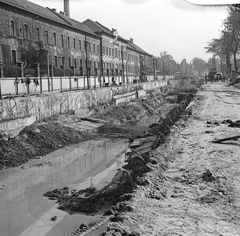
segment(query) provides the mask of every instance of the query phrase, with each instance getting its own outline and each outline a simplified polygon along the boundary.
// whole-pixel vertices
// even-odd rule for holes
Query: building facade
[[[42,76],[65,76],[69,75],[77,76],[98,77],[101,85],[101,83],[111,83],[114,81],[118,83],[132,82],[134,78],[143,78],[143,75],[152,70],[152,56],[133,43],[133,39],[127,40],[118,35],[116,28],[111,30],[97,22],[88,19],[82,23],[70,18],[69,13],[69,0],[64,0],[64,12],[57,12],[56,9],[45,8],[25,0],[18,1],[14,0],[0,0],[0,60],[3,65],[3,70],[0,71],[1,76],[25,76],[37,73]],[[21,75],[17,69],[21,67]],[[16,75],[13,73],[16,69]]]

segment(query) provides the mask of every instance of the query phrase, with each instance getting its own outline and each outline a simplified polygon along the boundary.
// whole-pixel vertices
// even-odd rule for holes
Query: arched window
[[[61,46],[64,47],[64,38],[62,34],[61,37]]]
[[[10,23],[10,36],[15,36],[15,24],[13,20],[11,20]]]
[[[36,41],[40,41],[40,32],[39,28],[36,28]]]
[[[16,51],[14,50],[12,50],[12,64],[15,65],[16,65]]]
[[[76,49],[76,40],[77,39],[73,38],[73,48]]]
[[[28,39],[28,25],[26,24],[24,24],[23,33],[23,37],[24,39]]]
[[[57,43],[56,33],[54,31],[53,36],[53,45],[56,45]]]
[[[45,39],[45,43],[48,43],[49,41],[48,31],[46,29],[45,31],[45,35],[44,33]]]

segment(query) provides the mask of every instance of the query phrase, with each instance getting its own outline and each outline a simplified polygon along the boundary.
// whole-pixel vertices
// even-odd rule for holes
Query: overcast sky
[[[133,38],[134,42],[143,49],[154,56],[159,56],[160,52],[166,51],[173,56],[173,57],[179,64],[184,57],[189,63],[195,57],[199,57],[206,60],[212,55],[206,54],[204,48],[211,39],[219,37],[222,26],[222,22],[227,16],[226,6],[201,6],[192,4],[185,0],[70,0],[70,17],[81,22],[89,18],[102,24],[109,28],[116,28],[119,35],[127,39]],[[59,11],[63,11],[63,0],[30,0],[44,7],[56,8]],[[197,0],[188,0],[196,3]]]

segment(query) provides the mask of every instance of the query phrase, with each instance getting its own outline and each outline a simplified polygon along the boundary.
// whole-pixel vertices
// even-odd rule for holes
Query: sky
[[[217,6],[205,6],[197,5],[201,0],[69,0],[70,4],[70,17],[78,21],[82,22],[87,19],[97,21],[110,29],[115,28],[120,36],[126,39],[132,38],[134,43],[150,54],[156,56],[160,56],[160,52],[166,51],[168,54],[172,55],[175,61],[180,63],[184,58],[189,63],[195,56],[207,61],[212,56],[206,53],[205,47],[210,40],[220,37],[223,21],[227,16],[227,5]],[[63,0],[28,0],[44,7],[56,8],[58,12],[63,10]],[[208,2],[219,2],[219,0],[208,0]],[[202,0],[203,4],[207,1]]]

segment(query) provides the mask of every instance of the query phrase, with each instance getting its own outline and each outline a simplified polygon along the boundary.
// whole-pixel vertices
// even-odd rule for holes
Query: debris
[[[240,137],[240,135],[236,135],[238,136],[234,136],[226,138],[215,140],[211,141],[214,143],[220,143],[224,141],[233,140],[235,141],[239,139]]]
[[[216,178],[213,174],[208,168],[202,175],[202,178],[204,181],[211,182],[216,180]]]
[[[57,216],[52,216],[54,217],[50,217],[52,218],[49,220],[54,221],[57,219]]]

